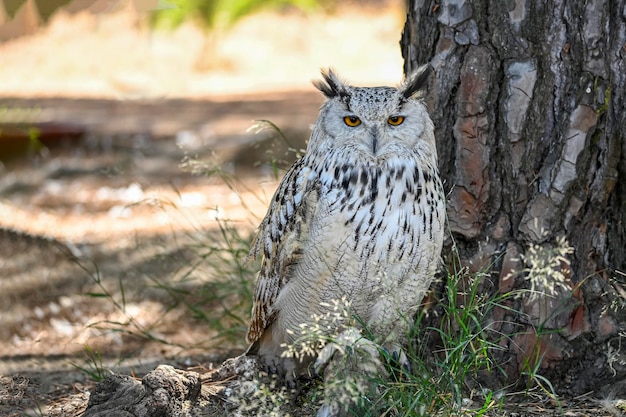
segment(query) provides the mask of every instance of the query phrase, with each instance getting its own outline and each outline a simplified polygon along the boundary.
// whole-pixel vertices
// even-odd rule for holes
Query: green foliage
[[[457,415],[480,416],[501,406],[502,398],[488,389],[480,387],[479,374],[501,372],[494,357],[501,348],[498,342],[508,335],[499,335],[490,330],[488,315],[495,307],[506,308],[502,302],[513,294],[490,296],[480,291],[483,274],[469,274],[464,270],[448,275],[443,299],[440,303],[442,311],[434,325],[423,325],[428,320],[425,312],[420,313],[411,331],[410,339],[418,342],[406,352],[412,365],[410,373],[401,368],[390,358],[386,361],[391,375],[396,375],[395,379],[386,378],[377,381],[383,392],[370,408],[377,410],[380,414],[369,411],[365,415],[369,416],[380,415],[406,416]],[[428,350],[432,345],[432,338],[437,339],[439,348],[433,353]]]
[[[546,251],[538,251],[535,246],[528,247],[528,252],[523,258],[527,266],[523,272],[525,280],[540,282],[544,285],[531,285],[529,290],[516,290],[506,293],[489,294],[484,288],[489,278],[487,273],[470,274],[464,269],[448,273],[443,297],[439,302],[438,313],[429,317],[424,311],[419,314],[408,338],[416,343],[406,352],[411,364],[410,372],[404,369],[382,349],[381,356],[386,357],[387,371],[393,378],[380,374],[373,382],[379,389],[378,395],[361,401],[362,409],[357,410],[355,415],[366,416],[478,416],[499,414],[504,406],[507,396],[533,396],[560,405],[558,397],[550,381],[540,373],[543,359],[539,342],[542,336],[551,331],[540,326],[533,329],[537,341],[531,352],[526,352],[528,359],[521,375],[526,383],[526,391],[506,394],[504,390],[495,392],[481,384],[481,380],[492,380],[499,374],[507,380],[499,361],[504,349],[516,335],[498,333],[493,313],[497,308],[519,315],[525,315],[522,311],[513,310],[511,306],[520,300],[540,296],[552,296],[555,285],[562,282],[559,265],[567,264],[572,249],[564,239],[557,239],[555,246]],[[434,352],[429,351],[434,346],[439,346]]]
[[[100,352],[93,350],[90,346],[86,345],[84,346],[85,356],[85,364],[81,365],[75,362],[70,361],[70,364],[75,368],[89,376],[92,379],[98,382],[103,381],[106,377],[108,373],[103,364]]]
[[[208,31],[219,29],[227,30],[242,18],[261,9],[278,8],[288,6],[293,6],[306,11],[314,10],[321,5],[322,0],[161,0],[159,8],[152,13],[152,21],[155,26],[167,28],[176,28],[184,22],[190,20],[195,22]]]

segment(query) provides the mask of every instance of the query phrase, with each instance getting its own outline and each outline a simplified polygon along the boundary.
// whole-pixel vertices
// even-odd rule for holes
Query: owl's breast
[[[336,264],[346,264],[338,268],[360,274],[369,271],[375,273],[388,273],[390,269],[399,269],[404,274],[416,269],[422,257],[440,251],[443,229],[444,205],[436,172],[429,172],[430,167],[421,167],[411,159],[379,166],[339,166],[332,173],[332,180],[321,191],[317,219],[319,235],[315,239],[328,249],[324,251],[329,258],[336,258]]]
[[[276,301],[276,311],[289,311],[278,328],[282,331],[310,320],[311,314],[322,314],[325,310],[324,303],[345,298],[350,301],[352,311],[367,322],[381,316],[381,312],[389,310],[391,304],[403,310],[418,305],[433,277],[438,263],[443,237],[444,205],[439,181],[435,170],[411,160],[384,166],[341,165],[317,176],[320,185],[315,204],[309,206],[312,211],[306,213],[307,231],[298,260],[290,269],[289,279]]]

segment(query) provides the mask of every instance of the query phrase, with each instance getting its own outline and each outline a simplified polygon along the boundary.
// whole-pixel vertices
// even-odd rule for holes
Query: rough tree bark
[[[511,271],[523,271],[521,256],[532,244],[549,249],[555,246],[557,237],[565,237],[575,251],[569,256],[571,265],[562,264],[567,286],[557,288],[556,298],[509,300],[516,313],[500,309],[494,313],[494,329],[512,335],[501,361],[509,383],[517,380],[533,350],[543,355],[541,374],[549,378],[560,393],[580,394],[623,381],[626,374],[626,344],[620,343],[626,334],[626,140],[626,59],[626,6],[624,0],[409,0],[408,16],[401,43],[406,73],[428,61],[436,69],[427,100],[436,129],[442,177],[447,185],[449,226],[463,264],[472,270],[489,269],[494,292],[527,287],[528,283],[520,273],[509,279]]]

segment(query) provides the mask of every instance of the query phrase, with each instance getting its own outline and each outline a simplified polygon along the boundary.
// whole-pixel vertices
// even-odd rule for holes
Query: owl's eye
[[[343,119],[346,125],[353,127],[359,126],[361,124],[361,120],[358,117],[354,116],[345,116]]]
[[[402,116],[392,116],[388,118],[388,124],[393,126],[397,126],[403,123],[404,119],[404,117]]]

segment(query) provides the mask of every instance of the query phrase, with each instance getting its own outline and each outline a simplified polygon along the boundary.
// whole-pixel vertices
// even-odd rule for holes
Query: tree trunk
[[[429,61],[435,70],[427,100],[437,135],[441,174],[448,192],[448,221],[454,243],[462,263],[473,271],[488,270],[495,291],[502,293],[530,286],[523,272],[530,247],[550,253],[563,236],[574,250],[561,265],[564,283],[545,283],[547,295],[508,300],[512,310],[498,309],[493,313],[494,330],[512,335],[501,359],[509,383],[517,381],[532,354],[542,358],[541,371],[561,393],[580,394],[623,380],[626,373],[626,354],[620,349],[626,321],[626,145],[626,9],[625,0],[507,0],[411,0],[401,43],[406,73]]]

